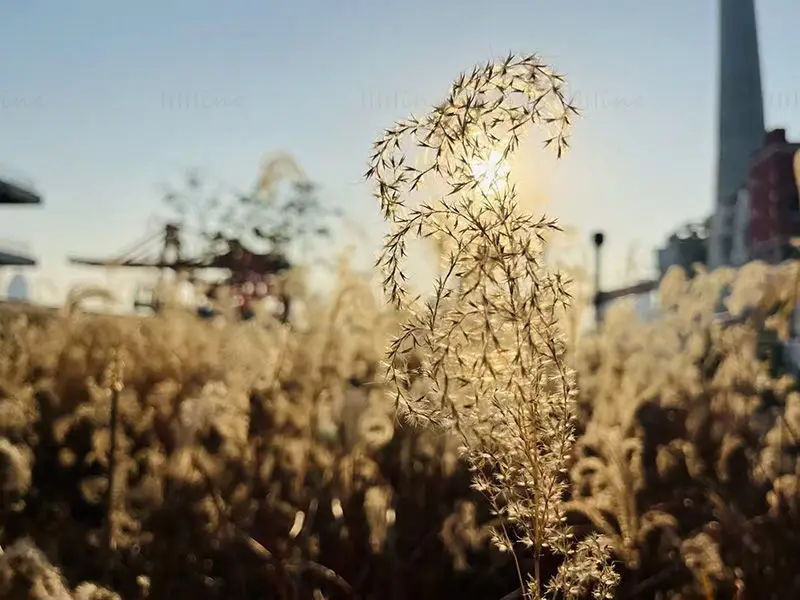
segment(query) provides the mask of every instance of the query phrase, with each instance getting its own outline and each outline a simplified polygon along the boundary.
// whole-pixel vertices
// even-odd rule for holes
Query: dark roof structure
[[[0,266],[36,266],[37,264],[35,259],[23,255],[0,249]]]
[[[34,191],[19,184],[6,180],[0,179],[0,204],[25,205],[38,205],[42,203],[42,197]]]
[[[0,179],[0,204],[9,205],[39,205],[43,202],[40,195],[28,187],[6,180]],[[37,266],[36,259],[8,250],[4,250],[0,247],[0,267],[5,266]]]

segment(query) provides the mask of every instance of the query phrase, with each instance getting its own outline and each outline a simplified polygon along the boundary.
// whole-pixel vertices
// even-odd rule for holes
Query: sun
[[[484,195],[489,196],[499,195],[505,188],[510,170],[508,163],[501,152],[492,150],[485,158],[477,158],[470,162],[471,175],[478,184]]]

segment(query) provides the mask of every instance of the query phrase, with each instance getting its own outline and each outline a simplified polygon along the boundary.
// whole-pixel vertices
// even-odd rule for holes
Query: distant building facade
[[[742,266],[751,260],[750,255],[750,225],[751,217],[750,194],[747,187],[743,186],[737,193],[736,201],[732,211],[732,227],[731,244],[729,261],[730,265],[737,268]]]
[[[688,224],[670,235],[665,245],[657,251],[657,258],[660,275],[664,275],[671,266],[678,266],[688,273],[693,273],[695,264],[706,264],[708,257],[708,223]]]
[[[712,269],[730,265],[734,242],[734,225],[736,213],[736,205],[738,198],[738,192],[732,194],[716,205],[714,213],[710,219],[711,225],[710,237],[707,241],[708,247],[708,266]],[[743,181],[746,181],[746,172],[743,176]]]
[[[761,148],[754,154],[744,183],[731,198],[729,202],[719,203],[711,220],[712,224],[708,242],[708,266],[712,269],[722,266],[739,267],[753,260],[760,260],[770,263],[778,263],[792,256],[790,241],[800,236],[800,143],[787,141],[785,129],[779,128],[765,133]],[[681,259],[675,253],[685,253],[675,248],[687,244],[673,235],[664,251],[662,274],[668,264],[678,264]]]
[[[6,295],[7,299],[26,302],[30,299],[30,294],[28,281],[23,274],[17,273],[11,280],[8,285]]]
[[[748,234],[751,260],[762,260],[769,263],[777,263],[790,257],[790,240],[795,237],[800,237],[800,197],[795,162],[800,143],[787,142],[785,129],[777,129],[766,133],[763,147],[752,162],[747,183],[749,198],[749,221]]]

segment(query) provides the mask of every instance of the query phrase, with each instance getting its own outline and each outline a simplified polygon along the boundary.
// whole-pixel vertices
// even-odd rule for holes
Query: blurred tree
[[[189,250],[197,252],[215,252],[215,244],[221,239],[236,239],[259,252],[275,252],[286,255],[299,254],[305,258],[316,240],[330,238],[329,217],[339,216],[339,211],[326,209],[319,200],[317,194],[318,186],[309,180],[294,159],[286,154],[278,154],[264,161],[256,182],[248,192],[213,190],[200,177],[196,171],[189,172],[182,191],[170,190],[165,197],[165,202],[175,214],[175,221],[184,233],[195,241],[199,247]]]

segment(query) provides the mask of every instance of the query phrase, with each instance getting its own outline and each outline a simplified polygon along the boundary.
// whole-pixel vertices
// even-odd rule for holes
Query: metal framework
[[[104,259],[69,257],[70,264],[109,268],[135,268],[158,269],[163,274],[165,270],[187,273],[191,282],[199,281],[199,272],[214,270],[224,270],[228,273],[222,280],[212,283],[207,296],[212,300],[221,286],[228,286],[232,291],[242,318],[249,318],[252,314],[252,303],[269,297],[274,298],[284,306],[280,318],[285,322],[289,318],[290,300],[277,277],[292,266],[283,255],[278,253],[256,253],[246,248],[240,241],[217,234],[212,241],[224,248],[221,252],[209,251],[202,256],[186,257],[183,252],[180,225],[168,223],[164,228],[138,241],[115,258]],[[157,312],[163,305],[163,301],[159,298],[155,288],[140,289],[133,308],[148,308]]]

